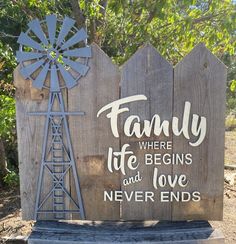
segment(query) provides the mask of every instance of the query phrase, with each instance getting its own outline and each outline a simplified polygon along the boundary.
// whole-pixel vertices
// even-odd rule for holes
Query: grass
[[[225,164],[235,164],[236,166],[236,131],[226,131],[225,136]]]
[[[233,115],[228,115],[225,120],[225,126],[227,131],[236,129],[236,117]]]

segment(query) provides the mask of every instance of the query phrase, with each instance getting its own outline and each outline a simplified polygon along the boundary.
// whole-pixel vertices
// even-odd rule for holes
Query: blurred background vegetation
[[[228,66],[226,129],[236,129],[236,55],[236,1],[228,0],[107,0],[9,0],[0,0],[0,125],[0,185],[6,184],[13,185],[18,183],[18,173],[16,128],[13,77],[13,71],[17,65],[15,53],[18,48],[17,39],[21,31],[26,31],[28,22],[35,18],[44,19],[45,15],[53,13],[62,18],[66,15],[75,19],[78,27],[86,27],[89,34],[89,43],[95,42],[119,65],[123,64],[144,42],[149,42],[169,61],[175,65],[180,60],[199,42],[204,42],[208,48]]]

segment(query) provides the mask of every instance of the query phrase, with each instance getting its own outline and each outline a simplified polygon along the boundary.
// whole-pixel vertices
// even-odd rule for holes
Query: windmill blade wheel
[[[87,32],[82,28],[79,30],[74,26],[75,22],[72,18],[66,17],[62,20],[58,20],[55,15],[48,15],[45,20],[40,21],[37,19],[31,21],[28,25],[29,29],[24,33],[23,31],[19,37],[18,42],[20,45],[20,50],[16,53],[17,59],[20,64],[20,71],[23,77],[32,81],[32,86],[38,89],[46,88],[53,92],[65,88],[70,89],[78,84],[78,80],[82,77],[85,76],[89,69],[88,61],[91,56],[91,48],[87,44]]]

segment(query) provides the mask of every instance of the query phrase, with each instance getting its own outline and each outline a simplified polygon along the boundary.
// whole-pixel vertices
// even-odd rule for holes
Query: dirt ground
[[[236,131],[227,131],[225,134],[225,164],[231,164],[236,165]]]
[[[1,242],[1,237],[8,236],[16,236],[20,235],[24,236],[29,234],[33,225],[33,221],[22,221],[21,216],[20,201],[19,188],[10,190],[4,189],[0,189],[0,240]]]
[[[20,203],[19,188],[15,189],[9,190],[5,189],[0,189],[0,243],[3,242],[3,237],[10,236],[25,236],[29,234],[34,223],[33,221],[21,221],[21,214]],[[234,170],[225,170],[224,205],[224,221],[211,221],[212,226],[221,230],[225,237],[225,244],[236,244],[236,169]],[[225,155],[225,164],[236,165],[236,132],[226,132]]]
[[[223,221],[211,221],[210,224],[215,228],[220,229],[223,233],[225,237],[225,243],[228,244],[235,244],[236,242],[236,184],[233,185],[235,186],[230,186],[229,184],[225,183],[224,192],[224,212]],[[231,176],[236,174],[236,170],[227,171],[229,170],[225,171],[225,175],[231,175]],[[236,181],[236,176],[235,179]]]

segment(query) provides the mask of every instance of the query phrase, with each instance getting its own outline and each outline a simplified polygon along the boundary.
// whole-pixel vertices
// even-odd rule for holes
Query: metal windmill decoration
[[[81,77],[85,76],[89,69],[88,60],[91,56],[91,49],[87,44],[87,32],[82,28],[79,30],[74,26],[75,22],[72,18],[65,17],[63,21],[58,20],[55,15],[49,15],[42,21],[35,19],[28,24],[29,28],[25,33],[21,33],[18,39],[20,45],[20,49],[16,54],[18,62],[20,63],[20,71],[23,77],[32,81],[32,86],[38,89],[49,89],[49,98],[47,112],[30,112],[31,115],[38,115],[46,116],[46,120],[43,143],[41,164],[36,196],[35,211],[35,219],[38,219],[40,214],[53,214],[53,219],[65,219],[66,213],[79,213],[81,219],[85,219],[85,215],[81,192],[71,142],[67,118],[67,115],[84,115],[84,112],[66,112],[64,104],[63,97],[61,92],[63,88],[70,89],[77,85],[78,81]],[[66,186],[65,178],[71,171],[74,180],[77,198],[73,198]],[[51,188],[44,194],[43,184],[45,172],[50,176],[52,184]],[[67,209],[66,204],[66,199],[70,201],[75,206],[74,209]],[[51,202],[51,209],[45,209],[45,202]]]

